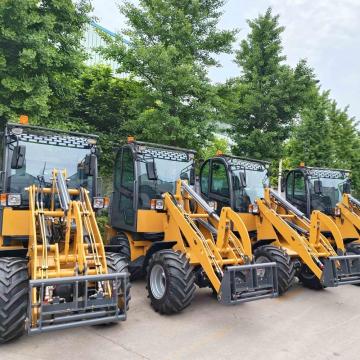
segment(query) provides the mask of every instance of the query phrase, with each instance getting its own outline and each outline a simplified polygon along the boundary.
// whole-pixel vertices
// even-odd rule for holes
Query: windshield
[[[7,187],[9,192],[20,193],[24,193],[24,188],[37,182],[37,176],[43,176],[45,181],[49,184],[53,169],[57,169],[61,170],[66,169],[69,181],[68,185],[72,188],[77,188],[81,186],[85,187],[91,191],[93,181],[92,176],[86,176],[84,173],[84,168],[80,165],[83,161],[86,155],[91,153],[89,149],[78,148],[29,142],[23,141],[19,141],[19,145],[26,146],[25,162],[22,168],[18,169],[12,169],[7,179]],[[10,151],[10,160],[11,156],[12,151]]]
[[[347,180],[346,178],[310,178],[310,187],[311,201],[312,209],[314,209],[326,212],[336,207],[337,203],[341,202],[342,191],[343,193],[343,187]],[[320,180],[322,187],[321,193],[316,194],[314,190],[314,182]]]
[[[243,212],[248,212],[248,208],[250,204],[254,202],[257,198],[264,198],[264,188],[269,187],[269,179],[267,174],[267,170],[264,168],[261,170],[248,170],[238,169],[233,171],[234,177],[234,191],[235,203],[236,211]],[[240,185],[241,183],[240,173],[245,173],[246,186],[242,188]]]
[[[146,166],[146,161],[149,161],[149,160],[139,162],[139,175],[138,179],[139,183],[139,198],[141,207],[146,208],[150,207],[150,200],[152,199],[161,198],[162,193],[168,192],[174,194],[176,187],[176,181],[180,179],[190,179],[190,171],[193,165],[193,160],[186,156],[184,160],[174,160],[159,158],[152,158],[150,161],[154,160],[157,174],[157,180],[149,180],[147,175]]]

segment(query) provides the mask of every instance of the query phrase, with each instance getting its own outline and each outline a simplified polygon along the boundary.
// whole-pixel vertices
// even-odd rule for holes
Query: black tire
[[[120,255],[121,254],[115,253],[108,253],[106,254],[108,273],[119,273],[128,272],[128,264],[125,258]],[[131,298],[130,291],[131,285],[129,279],[128,279],[125,292],[126,294],[126,310],[129,310],[129,303]],[[119,293],[119,307],[122,311],[123,310],[125,309],[124,298],[124,292]],[[119,284],[119,289],[121,285],[122,284]]]
[[[147,270],[147,288],[152,308],[161,314],[170,314],[177,313],[189,306],[193,299],[196,287],[195,284],[195,277],[192,266],[190,264],[185,254],[171,250],[162,250],[155,253],[150,260]],[[155,269],[159,269],[162,267],[164,283],[164,290],[163,295],[157,297],[152,280],[154,276]]]
[[[130,274],[130,281],[134,281],[143,277],[145,275],[141,266],[134,266],[131,261],[131,251],[129,241],[126,235],[122,233],[121,233],[111,239],[110,241],[110,245],[115,246],[117,246],[117,250],[112,251],[120,255],[125,258],[128,264],[128,270]]]
[[[25,331],[25,322],[27,314],[28,301],[29,281],[27,262],[25,259],[13,257],[4,257],[0,259],[0,343],[4,343],[19,337],[22,336]]]
[[[110,244],[108,245],[114,246],[118,246],[117,250],[113,251],[119,254],[126,259],[127,262],[130,262],[131,258],[130,245],[128,239],[126,235],[122,233],[121,233],[116,236],[110,239]]]
[[[257,248],[254,252],[255,262],[259,259],[266,259],[270,262],[275,262],[277,265],[278,283],[278,287],[279,295],[281,295],[289,289],[293,283],[295,275],[295,270],[294,265],[289,255],[283,250],[277,247],[270,245],[264,245]]]
[[[324,289],[324,287],[314,273],[310,270],[308,266],[304,264],[302,264],[302,266],[298,275],[300,282],[306,287],[315,290],[320,290]]]
[[[354,242],[346,245],[346,254],[351,255],[360,255],[360,243],[356,243]],[[353,284],[356,286],[360,286],[360,284]]]

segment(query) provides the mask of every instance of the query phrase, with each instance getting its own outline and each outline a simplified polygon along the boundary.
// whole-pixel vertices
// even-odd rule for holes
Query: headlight
[[[96,209],[103,209],[105,205],[105,201],[104,197],[94,197],[93,200],[93,208]]]
[[[210,208],[214,211],[218,210],[217,209],[217,202],[215,201],[209,201],[208,204]]]
[[[249,207],[248,212],[249,210],[249,213],[255,214],[259,214],[259,208],[257,204],[250,204]]]
[[[152,199],[150,202],[150,206],[152,210],[163,210],[164,206],[164,204],[163,200],[157,199]]]
[[[335,207],[334,210],[334,215],[337,216],[341,216],[341,209],[339,207]]]
[[[21,205],[21,194],[8,194],[7,197],[7,206],[17,206]]]

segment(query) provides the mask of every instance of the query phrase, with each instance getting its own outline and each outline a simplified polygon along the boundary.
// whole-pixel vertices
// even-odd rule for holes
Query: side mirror
[[[190,185],[195,185],[196,181],[196,176],[195,169],[193,166],[190,170],[190,179],[189,181]]]
[[[184,172],[180,174],[180,179],[183,180],[189,180],[189,177],[187,172]]]
[[[282,193],[285,192],[285,188],[287,184],[287,178],[290,171],[288,170],[284,170],[281,175],[281,191]]]
[[[25,162],[25,158],[26,148],[24,145],[19,145],[14,148],[11,161],[11,169],[18,169],[22,168]]]
[[[348,194],[352,193],[351,192],[351,183],[348,181],[344,183],[343,188],[343,193]]]
[[[156,180],[158,179],[157,175],[156,166],[154,161],[150,161],[152,162],[146,162],[146,166],[147,176],[149,180]]]
[[[235,176],[237,175],[232,175],[232,183],[233,189],[234,191],[239,190],[241,189],[241,185],[240,182],[239,177]]]
[[[322,194],[322,184],[321,180],[315,180],[314,183],[314,193],[318,195]]]
[[[91,176],[95,175],[97,166],[97,156],[94,154],[89,154],[85,156],[84,165],[84,171],[86,175]]]
[[[241,187],[244,188],[247,186],[246,181],[246,174],[244,172],[240,172],[239,174],[240,182]]]

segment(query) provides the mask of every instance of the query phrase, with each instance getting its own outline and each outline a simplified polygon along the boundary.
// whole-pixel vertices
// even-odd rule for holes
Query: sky
[[[282,36],[284,53],[287,57],[287,63],[293,66],[302,58],[306,59],[315,72],[324,90],[331,90],[331,97],[336,100],[341,107],[349,106],[349,115],[355,116],[360,122],[360,0],[227,0],[223,10],[223,15],[219,23],[219,28],[226,29],[236,28],[240,29],[234,48],[238,48],[241,40],[246,37],[249,30],[246,20],[255,18],[259,14],[264,13],[269,6],[273,8],[273,14],[280,14],[280,24],[286,28]],[[120,13],[117,6],[123,0],[92,0],[95,15],[99,23],[110,30],[117,32],[126,27],[126,20]],[[209,76],[215,82],[222,82],[239,74],[239,68],[233,62],[233,55],[224,54],[217,57],[222,67],[210,69]]]

